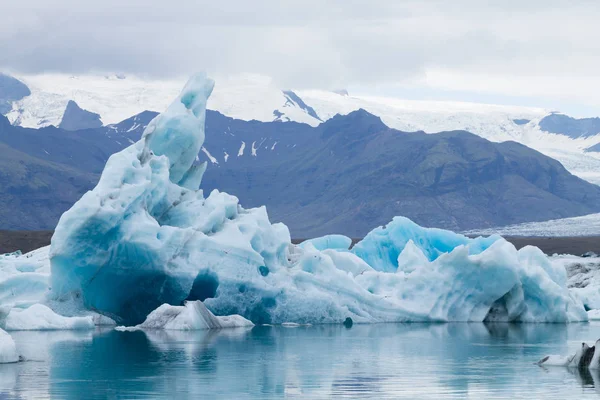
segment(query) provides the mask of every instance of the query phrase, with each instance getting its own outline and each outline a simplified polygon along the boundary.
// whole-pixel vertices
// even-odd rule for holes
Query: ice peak
[[[204,131],[207,101],[212,92],[215,82],[203,73],[195,75],[189,80],[176,100],[168,107],[166,111],[152,120],[143,133],[145,149],[156,155],[165,155],[170,161],[170,178],[172,182],[179,183],[188,173],[193,165],[197,155],[203,145],[205,137]]]

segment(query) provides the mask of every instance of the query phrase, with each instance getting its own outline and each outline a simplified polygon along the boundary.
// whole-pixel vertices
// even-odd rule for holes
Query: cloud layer
[[[555,101],[600,106],[600,40],[600,6],[594,1],[470,1],[411,1],[305,0],[298,2],[262,0],[250,1],[239,0],[207,1],[182,0],[160,1],[127,1],[22,0],[3,5],[0,15],[0,68],[23,73],[108,71],[167,77],[186,75],[196,70],[206,70],[216,76],[250,72],[272,76],[282,87],[336,87],[409,86],[555,99]]]

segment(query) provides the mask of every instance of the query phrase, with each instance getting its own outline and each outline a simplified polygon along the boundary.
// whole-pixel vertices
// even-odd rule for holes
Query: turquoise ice
[[[112,318],[120,324],[140,325],[151,312],[164,304],[180,306],[186,301],[202,301],[211,312],[218,316],[238,314],[255,323],[340,323],[350,318],[355,322],[501,320],[531,322],[564,322],[586,320],[587,316],[581,302],[571,296],[566,287],[566,274],[535,247],[519,251],[500,237],[471,239],[448,231],[423,228],[404,218],[396,218],[385,227],[378,227],[350,250],[351,240],[339,234],[313,239],[296,246],[291,243],[289,230],[283,223],[271,224],[265,207],[244,210],[236,197],[215,190],[206,195],[199,187],[206,164],[196,164],[196,155],[203,145],[205,107],[214,82],[200,74],[190,80],[174,103],[148,126],[141,140],[109,159],[98,185],[62,216],[52,239],[50,294],[52,305],[79,301],[86,308]]]

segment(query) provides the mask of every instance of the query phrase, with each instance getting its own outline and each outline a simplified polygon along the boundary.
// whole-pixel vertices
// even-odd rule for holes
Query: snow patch
[[[210,152],[204,147],[201,148],[201,149],[213,164],[218,164],[218,162],[216,158],[212,156]]]

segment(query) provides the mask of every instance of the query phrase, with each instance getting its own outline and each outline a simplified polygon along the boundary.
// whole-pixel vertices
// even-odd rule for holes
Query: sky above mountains
[[[445,99],[539,106],[558,109],[578,116],[600,115],[600,44],[599,5],[594,1],[455,1],[368,1],[346,0],[288,2],[265,0],[196,1],[192,0],[152,1],[133,0],[129,1],[22,0],[0,4],[0,69],[27,74],[45,72],[83,73],[88,72],[120,72],[145,76],[181,77],[203,69],[216,78],[249,72],[272,76],[281,87],[334,89],[349,88],[351,92],[425,99]]]

